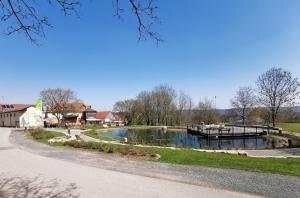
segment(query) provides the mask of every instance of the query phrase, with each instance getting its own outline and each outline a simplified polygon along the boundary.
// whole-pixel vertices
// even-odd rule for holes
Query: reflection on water
[[[266,137],[258,136],[259,137],[233,138],[208,138],[192,134],[187,133],[186,131],[176,132],[165,132],[159,129],[151,129],[143,130],[137,129],[133,130],[121,129],[113,129],[112,131],[102,132],[97,133],[102,136],[113,139],[119,139],[123,137],[127,137],[129,143],[134,144],[159,145],[157,146],[170,146],[187,148],[216,149],[261,149],[272,148],[272,140]]]

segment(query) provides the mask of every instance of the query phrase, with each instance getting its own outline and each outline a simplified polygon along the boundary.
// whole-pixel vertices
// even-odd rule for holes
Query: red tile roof
[[[114,114],[114,121],[115,121],[123,122],[124,120],[120,117],[122,116],[116,115],[118,114]]]
[[[102,112],[97,112],[96,115],[96,119],[105,119],[108,115],[108,114],[112,112],[108,111],[104,111]]]
[[[91,108],[91,106],[89,105],[85,105],[84,103],[78,102],[72,102],[74,103],[58,104],[52,109],[48,109],[48,112],[54,112],[52,111],[62,109],[71,111],[76,112],[82,112],[89,108]]]
[[[0,112],[18,111],[21,110],[31,107],[32,107],[36,106],[32,104],[0,104]]]

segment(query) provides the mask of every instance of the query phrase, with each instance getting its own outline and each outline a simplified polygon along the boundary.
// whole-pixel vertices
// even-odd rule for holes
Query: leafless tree
[[[141,40],[149,38],[153,39],[158,43],[163,41],[161,37],[157,32],[153,31],[152,26],[155,24],[159,24],[161,23],[160,19],[156,13],[156,11],[158,8],[155,4],[155,0],[113,0],[115,3],[115,7],[116,11],[115,14],[118,18],[122,18],[122,13],[124,10],[121,5],[121,1],[124,2],[129,3],[131,10],[135,17],[137,21],[137,28],[139,35],[139,40]]]
[[[175,100],[176,96],[176,92],[174,89],[167,85],[160,85],[155,87],[152,91],[143,91],[139,93],[137,99],[140,100],[143,111],[143,113],[144,119],[147,125],[167,125],[172,122],[173,124],[174,120],[174,119],[173,115],[176,110]]]
[[[153,93],[148,91],[143,91],[139,93],[137,97],[140,102],[142,109],[143,116],[146,124],[149,125],[155,125],[155,121],[157,117],[157,116],[155,113],[155,103]]]
[[[115,104],[114,109],[119,112],[126,112],[125,114],[132,116],[132,120],[138,120],[138,121],[148,125],[171,125],[180,124],[178,120],[179,114],[180,112],[187,111],[191,112],[192,108],[192,101],[191,97],[181,92],[179,99],[177,101],[177,93],[171,86],[167,85],[158,85],[153,90],[140,92],[136,98],[131,100],[120,101]],[[132,108],[132,106],[127,103],[129,101],[135,101],[133,106],[136,108]],[[186,116],[191,116],[191,114],[186,114]],[[192,120],[187,118],[186,118],[186,120]],[[137,114],[133,111],[138,112]]]
[[[47,17],[48,16],[41,16],[40,13],[41,9],[41,5],[45,6],[50,4],[58,6],[66,16],[73,15],[78,15],[78,11],[81,4],[82,0],[42,0],[38,1],[34,0],[0,0],[0,20],[3,25],[7,27],[5,33],[8,35],[18,32],[24,33],[29,40],[34,43],[38,45],[37,38],[46,36],[44,29],[48,27],[52,27]],[[139,40],[141,40],[149,38],[153,39],[158,43],[162,41],[161,37],[152,29],[153,24],[159,24],[160,20],[156,13],[157,7],[154,2],[154,0],[111,0],[114,2],[115,10],[115,16],[121,18],[124,11],[123,7],[127,3],[131,9],[130,11],[135,17],[137,21],[137,28],[139,35]]]
[[[231,104],[234,109],[241,118],[242,119],[242,123],[245,124],[245,121],[247,116],[250,112],[255,104],[256,100],[254,92],[252,88],[250,87],[241,87],[236,93],[235,97],[231,100]]]
[[[220,118],[218,113],[214,107],[214,103],[212,100],[206,99],[204,101],[200,101],[197,108],[195,109],[195,113],[194,120],[195,120],[199,123],[203,122],[207,124],[213,124],[218,122]]]
[[[192,99],[189,95],[186,94],[182,91],[179,92],[178,103],[178,124],[181,125],[182,125],[184,114],[185,112],[187,115],[187,117],[189,117],[192,109],[193,104]]]
[[[66,89],[57,88],[53,89],[45,89],[40,92],[40,97],[43,102],[44,107],[54,115],[57,119],[59,123],[60,124],[62,117],[65,113],[67,111],[69,111],[68,107],[70,107],[65,104],[75,101],[78,101],[75,92],[69,89]]]
[[[158,121],[159,124],[163,124],[167,126],[169,122],[170,122],[172,118],[170,116],[172,110],[173,112],[176,108],[176,100],[175,102],[176,96],[176,92],[173,88],[168,85],[159,85],[154,88],[153,93],[157,103],[157,113],[162,116],[161,117]]]
[[[276,68],[274,67],[269,70],[265,73],[259,76],[257,82],[256,82],[259,94],[259,101],[269,109],[272,125],[274,126],[276,125],[277,115],[280,109],[284,105],[292,104],[299,95],[299,88],[300,84],[297,78],[293,78],[291,73],[280,68]]]
[[[119,101],[115,103],[113,110],[116,112],[118,112],[127,122],[127,124],[137,124],[141,118],[141,106],[138,100],[134,99],[130,99],[130,100]]]

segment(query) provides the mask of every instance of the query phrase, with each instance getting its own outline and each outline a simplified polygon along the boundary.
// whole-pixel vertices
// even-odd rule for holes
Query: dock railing
[[[188,132],[210,137],[210,136],[223,137],[229,137],[246,136],[244,137],[251,136],[258,136],[265,135],[271,133],[281,133],[281,129],[276,127],[267,126],[255,125],[242,125],[232,124],[214,125],[194,124],[188,124],[187,127]]]

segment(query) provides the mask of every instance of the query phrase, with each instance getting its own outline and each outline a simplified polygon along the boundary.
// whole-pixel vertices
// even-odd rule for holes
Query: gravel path
[[[300,148],[292,148],[290,149],[279,149],[261,150],[245,150],[248,156],[255,157],[295,157],[300,158]]]
[[[13,132],[10,137],[10,141],[16,146],[29,152],[43,156],[60,159],[94,167],[144,176],[186,183],[210,187],[219,188],[255,194],[270,197],[300,197],[300,177],[286,176],[274,174],[258,173],[234,170],[227,170],[212,168],[204,168],[188,166],[170,165],[168,164],[136,161],[118,156],[106,154],[93,153],[65,148],[56,148],[34,142],[26,137],[23,132]]]

